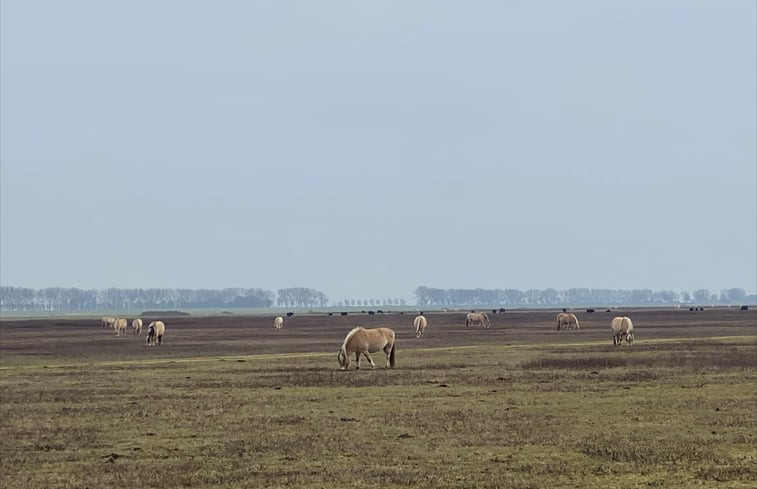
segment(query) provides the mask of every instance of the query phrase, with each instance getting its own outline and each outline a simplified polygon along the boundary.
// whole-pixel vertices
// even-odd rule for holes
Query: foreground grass
[[[631,348],[591,345],[452,348],[401,352],[398,370],[335,371],[335,354],[203,359],[171,362],[73,365],[45,368],[40,364],[1,370],[0,486],[18,488],[349,487],[506,487],[517,488],[588,487],[754,487],[757,482],[757,359],[754,336],[727,340],[641,343]]]

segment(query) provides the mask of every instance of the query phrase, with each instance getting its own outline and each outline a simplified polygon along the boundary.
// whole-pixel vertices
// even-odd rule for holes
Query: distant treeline
[[[21,311],[76,311],[109,310],[210,308],[247,308],[270,307],[276,304],[289,307],[322,307],[328,304],[328,298],[321,292],[312,289],[302,288],[278,289],[278,294],[273,291],[255,288],[197,289],[154,288],[150,289],[136,289],[114,288],[99,290],[85,290],[74,288],[55,287],[39,289],[3,286],[0,289],[0,311],[6,312]]]
[[[713,293],[706,289],[699,289],[692,292],[677,292],[669,290],[633,289],[634,290],[574,288],[563,290],[549,289],[530,289],[525,291],[516,289],[443,289],[420,286],[415,291],[418,306],[502,306],[519,307],[542,306],[600,306],[623,305],[664,305],[693,303],[702,304],[757,304],[757,295],[747,295],[743,289],[735,288],[723,290],[719,294]]]

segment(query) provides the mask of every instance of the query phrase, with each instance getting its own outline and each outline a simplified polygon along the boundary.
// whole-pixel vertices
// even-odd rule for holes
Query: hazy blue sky
[[[409,297],[417,285],[447,288],[643,288],[685,290],[741,287],[754,294],[757,284],[757,134],[755,2],[751,0],[611,1],[222,1],[55,1],[3,0],[0,12],[1,176],[0,183],[0,279],[3,285],[82,287],[311,287],[324,291],[331,299]]]

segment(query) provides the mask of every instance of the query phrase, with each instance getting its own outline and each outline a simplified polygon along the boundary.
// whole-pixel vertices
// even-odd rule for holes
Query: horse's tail
[[[396,341],[393,343],[391,348],[389,360],[390,368],[394,368],[395,366],[395,359]]]

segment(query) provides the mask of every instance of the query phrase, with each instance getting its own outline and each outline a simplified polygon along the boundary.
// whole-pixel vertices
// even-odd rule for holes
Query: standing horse
[[[154,321],[149,324],[147,332],[147,336],[146,343],[148,346],[161,345],[165,330],[165,325],[163,321]]]
[[[489,328],[491,324],[488,315],[485,313],[481,313],[471,312],[466,315],[466,327],[471,326],[474,322],[478,322],[481,327]]]
[[[631,319],[627,317],[614,317],[611,322],[611,329],[613,336],[613,345],[622,345],[624,336],[629,347],[633,343],[634,337],[634,328]]]
[[[125,319],[121,318],[119,319],[115,319],[114,324],[113,322],[113,327],[116,333],[116,336],[121,336],[126,334],[126,332],[128,325],[128,321]]]
[[[416,338],[421,338],[423,335],[427,326],[427,319],[422,315],[418,315],[414,320],[414,325],[416,333]]]
[[[570,313],[559,313],[557,316],[557,330],[566,329],[580,329],[580,325],[578,319],[574,314]]]
[[[374,353],[383,350],[387,357],[386,364],[386,368],[394,368],[395,364],[395,353],[396,347],[394,330],[387,328],[366,329],[362,327],[356,327],[349,332],[345,338],[343,344],[338,352],[338,362],[341,370],[347,370],[350,362],[350,357],[354,352],[356,360],[356,368],[360,369],[360,357],[361,352],[369,362],[374,369],[375,365],[368,353]]]
[[[101,320],[101,326],[105,328],[112,327],[116,319],[113,317],[103,317]]]
[[[132,326],[134,330],[134,334],[139,335],[141,335],[141,333],[143,325],[143,320],[139,318],[137,318],[132,321]]]
[[[277,329],[281,329],[283,325],[283,317],[279,316],[277,316],[274,320],[274,328]]]

